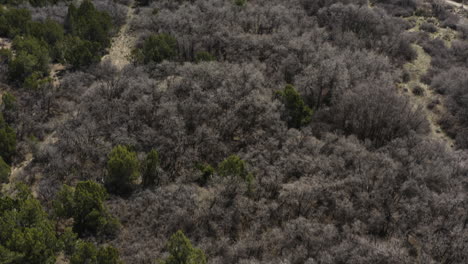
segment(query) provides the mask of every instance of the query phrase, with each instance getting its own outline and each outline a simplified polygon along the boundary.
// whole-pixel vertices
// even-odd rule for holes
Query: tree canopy
[[[2,157],[0,157],[0,187],[2,183],[8,183],[10,174],[11,173],[11,169],[9,165],[4,161]]]
[[[81,236],[85,236],[91,234],[101,236],[111,236],[115,235],[119,227],[119,222],[109,214],[104,202],[107,197],[106,190],[100,185],[91,181],[84,181],[77,184],[75,188],[65,185],[62,188],[54,202],[54,211],[57,216],[63,218],[74,218],[73,230]]]
[[[73,264],[84,264],[82,263],[91,264],[121,264],[124,263],[120,260],[118,251],[114,247],[110,246],[103,246],[97,247],[93,244],[88,242],[80,241],[77,243],[77,247],[74,254],[71,256],[70,263]]]
[[[108,157],[107,168],[107,175],[105,180],[105,184],[108,190],[112,193],[121,195],[125,195],[129,194],[132,190],[134,186],[136,181],[140,175],[140,170],[139,172],[140,165],[135,152],[129,150],[126,146],[118,145],[112,149]],[[155,164],[151,164],[152,167]]]
[[[14,197],[4,196],[0,196],[0,259],[2,263],[29,263],[33,264],[54,263],[57,254],[61,249],[60,239],[55,232],[54,223],[50,220],[40,204],[32,195],[25,186],[20,186],[18,192]]]
[[[206,264],[207,262],[205,254],[200,249],[193,247],[190,241],[184,234],[180,229],[174,234],[170,238],[166,246],[169,253],[169,257],[160,263],[167,264]]]
[[[156,63],[160,63],[164,60],[170,60],[175,58],[177,54],[177,40],[172,36],[163,32],[162,34],[154,34],[150,35],[147,39],[145,39],[141,48],[136,48],[133,52],[134,59],[138,62],[147,64],[151,62]],[[203,57],[206,58],[206,56]]]
[[[12,127],[9,126],[4,119],[2,114],[0,112],[0,157],[2,157],[4,161],[8,163],[11,162],[11,157],[15,154],[16,150],[16,134]]]
[[[286,109],[286,119],[289,127],[294,128],[299,128],[310,123],[313,112],[310,108],[306,105],[301,96],[292,85],[287,85],[282,91],[278,91],[277,93],[281,100],[284,104]]]
[[[147,155],[143,165],[142,182],[143,186],[147,187],[151,186],[158,185],[159,181],[159,167],[160,165],[159,156],[158,152],[154,149],[152,149]]]

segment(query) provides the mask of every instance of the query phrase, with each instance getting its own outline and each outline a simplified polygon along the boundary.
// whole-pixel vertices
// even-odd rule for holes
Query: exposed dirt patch
[[[3,190],[8,193],[17,182],[23,181],[29,177],[24,173],[29,173],[27,167],[33,162],[34,158],[33,153],[27,153],[25,156],[25,160],[18,164],[11,166],[11,173],[9,179],[9,183],[5,185]],[[45,137],[43,141],[37,143],[39,149],[49,145],[55,144],[58,140],[57,136],[55,131]],[[38,187],[36,183],[39,182],[42,177],[42,174],[34,174],[32,184],[30,185],[33,196],[37,198],[39,193],[37,191]],[[65,122],[67,114],[59,115],[56,119],[49,121],[52,122]]]
[[[133,7],[129,7],[127,15],[127,20],[120,30],[117,36],[113,40],[109,53],[102,58],[102,61],[109,60],[120,70],[130,63],[130,57],[133,46],[136,41],[136,37],[132,36],[130,29],[130,22],[132,21],[135,11]],[[12,184],[26,178],[24,174],[28,167],[34,159],[34,155],[29,152],[26,156],[24,161],[19,164],[12,166],[12,172],[10,176],[10,183],[5,186],[7,190],[11,189]],[[60,73],[67,68],[61,64],[52,64],[50,71],[50,76],[54,87],[58,87],[60,84]],[[58,140],[55,130],[44,138],[44,140],[38,143],[38,149],[43,148],[56,143]],[[59,127],[73,116],[74,113],[62,113],[49,121],[57,124],[53,127]],[[31,185],[31,189],[34,196],[37,197],[38,193],[38,183],[43,176],[40,174],[36,174]],[[0,49],[4,44],[4,47],[11,48],[11,42],[7,39],[0,39]]]
[[[459,8],[461,8],[467,10],[468,10],[468,6],[454,1],[449,0],[445,0],[445,2],[449,5]]]
[[[33,157],[32,153],[28,153],[26,156],[25,160],[19,164],[11,167],[11,173],[9,179],[9,183],[4,185],[4,187],[3,191],[8,192],[9,192],[17,181],[17,179],[22,177],[23,174],[26,167],[32,162],[33,158]]]
[[[130,59],[131,53],[136,41],[136,37],[132,33],[130,30],[130,24],[133,19],[135,12],[133,5],[131,5],[128,10],[126,23],[121,27],[117,36],[113,39],[111,48],[109,49],[109,53],[102,58],[102,61],[110,60],[116,67],[120,70],[130,63]]]
[[[454,7],[451,11],[459,16],[461,20],[461,23],[467,25],[468,23],[468,2],[465,0],[465,3],[463,4],[450,0],[444,0],[445,3],[450,6]]]
[[[9,180],[9,184],[4,185],[4,190],[8,192],[16,182],[20,181],[25,179],[27,175],[25,175],[27,168],[31,163],[34,159],[33,153],[27,153],[25,156],[25,160],[18,164],[12,166]],[[59,76],[60,72],[66,69],[65,65],[59,64],[52,64],[50,71],[50,76],[52,80],[52,85],[57,88],[60,84]],[[38,148],[42,148],[45,146],[50,145],[55,143],[59,140],[57,139],[55,130],[45,137],[43,141],[38,143]],[[48,121],[51,123],[62,124],[69,119],[70,115],[65,113],[63,113]],[[39,181],[42,175],[34,175],[34,181],[31,186],[32,194],[37,198],[37,184],[33,184]],[[2,92],[0,92],[0,104],[1,102],[1,98]]]
[[[9,39],[5,38],[0,38],[0,49],[11,49],[12,43],[13,42]]]
[[[438,122],[439,119],[446,110],[444,106],[440,103],[444,100],[441,95],[437,94],[425,84],[421,82],[421,78],[429,69],[431,62],[431,57],[425,52],[421,46],[413,44],[413,47],[416,51],[418,55],[416,59],[412,62],[404,65],[404,69],[410,74],[410,82],[400,85],[404,94],[408,96],[410,100],[415,107],[421,107],[427,116],[430,126],[430,136],[439,140],[445,142],[448,147],[453,148],[454,146],[454,141],[444,133]]]
[[[50,72],[50,76],[52,80],[52,84],[54,87],[58,87],[60,84],[59,76],[61,72],[65,70],[66,68],[64,65],[60,64],[53,64],[51,67]]]
[[[451,42],[457,37],[457,32],[454,30],[450,28],[446,27],[441,27],[440,21],[439,21],[435,18],[430,18],[418,16],[407,17],[406,20],[411,23],[415,26],[407,31],[412,32],[416,32],[421,31],[421,27],[424,23],[428,23],[432,24],[436,27],[437,31],[432,33],[429,33],[429,36],[433,39],[439,39],[443,40],[445,44],[449,47],[451,46]]]

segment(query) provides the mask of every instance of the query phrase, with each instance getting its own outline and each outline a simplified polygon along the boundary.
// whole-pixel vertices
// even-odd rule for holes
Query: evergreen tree
[[[73,232],[72,228],[68,227],[67,226],[60,236],[60,239],[62,243],[64,252],[67,255],[71,255],[75,252],[77,245],[80,240],[78,240],[78,236],[77,234]]]
[[[246,5],[247,1],[248,0],[235,0],[234,2],[236,6],[242,7]]]
[[[196,53],[195,58],[195,60],[197,63],[205,61],[216,61],[216,57],[210,53],[205,51],[201,52]]]
[[[142,182],[142,183],[144,187],[148,187],[159,184],[159,155],[157,151],[153,149],[147,154],[147,156],[143,165]]]
[[[24,184],[20,184],[15,187],[14,196],[5,196],[0,193],[0,263],[22,264],[23,263],[34,264],[55,263],[57,255],[61,252],[65,252],[68,257],[71,253],[70,263],[115,264],[123,263],[119,260],[119,253],[115,248],[108,246],[102,246],[98,250],[94,244],[78,240],[76,234],[67,229],[60,235],[57,234],[55,222],[50,219],[42,207],[38,200],[34,198],[28,188]],[[99,202],[95,203],[93,202],[103,198],[104,190],[99,190],[98,185],[89,182],[85,182],[77,185],[76,199],[71,203],[79,206],[75,206],[94,210]],[[66,191],[74,191],[69,186]],[[84,191],[86,195],[80,194]]]
[[[12,111],[16,110],[17,104],[17,100],[15,96],[8,92],[5,92],[2,97],[2,106],[4,111]]]
[[[81,4],[77,11],[76,32],[79,37],[85,40],[98,43],[104,48],[110,46],[110,31],[112,27],[112,21],[109,15],[105,12],[101,12],[97,10],[94,6],[90,0],[84,0]]]
[[[5,37],[11,38],[15,38],[17,35],[24,34],[28,33],[29,29],[29,24],[31,21],[31,14],[29,10],[21,8],[22,9],[16,8],[8,8],[0,7],[0,36]]]
[[[175,234],[171,236],[166,246],[170,254],[168,258],[161,263],[166,264],[206,264],[207,262],[205,254],[199,249],[193,247],[189,239],[185,236],[181,230],[178,230]]]
[[[63,59],[63,54],[62,48],[65,35],[64,29],[62,25],[51,19],[47,18],[44,22],[30,22],[30,29],[31,35],[40,40],[46,42],[47,46],[51,60],[55,61]]]
[[[1,263],[27,263],[32,264],[55,263],[56,256],[61,249],[62,244],[56,234],[53,222],[49,220],[47,215],[42,208],[39,202],[32,195],[24,185],[19,185],[16,191],[15,197],[0,196],[0,259]]]
[[[79,241],[76,248],[75,252],[72,256],[70,260],[70,264],[84,264],[82,263],[91,264],[118,264],[122,263],[119,257],[119,253],[114,247],[110,246],[102,246],[98,248],[92,243],[89,242]]]
[[[48,17],[44,22],[34,22],[30,23],[30,34],[39,40],[43,41],[49,45],[52,46],[59,42],[63,40],[64,36],[64,31],[63,26]]]
[[[77,18],[77,10],[76,6],[72,3],[68,6],[68,10],[67,15],[64,22],[64,27],[67,33],[74,35],[76,35],[76,30],[75,21]]]
[[[10,49],[2,49],[4,48],[0,49],[0,65],[6,65],[12,60],[13,56],[13,55]]]
[[[99,45],[93,42],[87,40],[83,40],[76,36],[70,36],[65,37],[64,44],[64,48],[63,55],[66,62],[70,64],[75,68],[85,67],[95,63],[99,62],[100,58],[99,49]]]
[[[74,222],[73,230],[81,236],[84,236],[88,234],[103,235],[114,235],[119,226],[118,221],[109,214],[104,204],[107,194],[104,188],[100,185],[91,181],[86,181],[82,182],[79,182],[74,189],[66,185],[63,186],[61,191],[57,194],[57,198],[54,202],[54,212],[58,217],[67,218],[73,217]]]
[[[16,56],[12,60],[9,64],[8,73],[9,80],[12,82],[22,83],[28,76],[34,72],[36,67],[38,63],[37,58],[33,55],[29,54],[25,52],[18,52]]]
[[[135,152],[130,151],[127,147],[119,145],[113,148],[113,149],[109,155],[109,159],[107,163],[107,170],[108,174],[106,178],[106,186],[111,193],[122,195],[128,195],[132,190],[134,186],[135,182],[139,176],[139,163]]]
[[[9,64],[9,71],[8,73],[10,81],[18,83],[22,83],[29,77],[33,78],[36,80],[40,80],[49,75],[49,66],[50,60],[48,48],[46,43],[33,37],[27,36],[29,37],[16,37],[13,42],[13,48],[17,54]]]
[[[236,155],[231,155],[220,163],[218,167],[218,174],[224,177],[232,177],[230,178],[238,177],[246,181],[253,177],[248,171],[247,168],[246,162]]]
[[[160,63],[164,60],[168,60],[176,58],[177,53],[177,40],[169,34],[162,33],[164,34],[155,34],[151,35],[145,40],[141,49],[137,49],[133,51],[134,59],[138,62],[147,64],[152,62],[155,63]]]
[[[207,164],[199,164],[196,166],[199,171],[200,171],[201,175],[199,179],[197,181],[201,186],[205,186],[212,177],[215,172],[215,170],[211,165]]]
[[[309,123],[311,119],[313,112],[305,103],[300,95],[292,85],[287,85],[283,91],[278,91],[277,94],[281,100],[284,104],[286,109],[286,116],[288,127],[297,129]]]
[[[90,0],[84,0],[78,8],[71,4],[70,3],[64,25],[66,31],[69,35],[65,37],[63,55],[66,62],[71,64],[76,68],[88,66],[99,61],[105,50],[110,44],[110,34],[112,27],[112,20],[108,13],[97,10]]]
[[[253,173],[248,172],[246,162],[236,155],[231,155],[220,163],[217,171],[220,176],[227,177],[234,180],[236,179],[240,179],[246,183],[248,188],[248,193],[252,192],[254,177]]]
[[[5,162],[1,156],[0,159],[0,187],[2,183],[8,183],[10,174],[11,172],[10,166],[7,164]]]
[[[81,264],[85,263],[90,264],[97,264],[97,250],[94,244],[93,244],[89,242],[79,241],[77,244],[75,251],[70,260],[70,264]]]
[[[104,49],[110,45],[110,31],[112,27],[112,21],[109,15],[105,12],[98,11],[94,6],[92,2],[88,0],[84,0],[77,9],[72,3],[69,7],[68,13],[65,22],[65,27],[69,33],[82,39],[98,44],[100,49]]]
[[[123,262],[121,261],[120,260],[119,253],[117,249],[111,246],[101,246],[97,254],[97,264],[118,264]]]
[[[5,92],[2,97],[2,100],[1,109],[3,113],[4,119],[6,122],[11,124],[15,121],[17,110],[17,100],[15,96],[8,92]]]
[[[73,217],[74,215],[75,205],[74,188],[67,185],[63,185],[61,189],[57,194],[55,199],[53,203],[54,207],[54,212],[56,216],[66,218]]]
[[[10,162],[12,157],[16,151],[16,134],[14,130],[7,124],[3,118],[3,115],[0,114],[0,157],[2,157],[4,161],[9,163]]]

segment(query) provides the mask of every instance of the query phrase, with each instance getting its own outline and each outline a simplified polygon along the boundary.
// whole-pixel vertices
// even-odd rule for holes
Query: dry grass
[[[447,28],[441,27],[440,22],[437,18],[433,17],[412,16],[405,19],[414,25],[415,26],[407,31],[412,32],[417,32],[422,31],[421,29],[421,25],[425,23],[432,23],[437,29],[437,31],[433,33],[429,33],[429,36],[433,39],[439,39],[443,40],[445,44],[449,47],[451,46],[451,42],[455,39],[457,38],[457,32],[451,28]]]
[[[434,101],[443,101],[440,95],[435,93],[425,84],[421,82],[421,77],[426,74],[431,64],[431,56],[425,52],[421,46],[413,44],[413,47],[416,51],[418,55],[414,61],[404,65],[404,69],[409,73],[410,79],[409,83],[400,84],[401,90],[410,100],[415,107],[419,107],[423,109],[427,116],[430,126],[431,134],[430,132],[431,137],[438,139],[444,142],[452,149],[454,145],[454,141],[443,132],[438,122],[441,116],[446,110],[443,105],[439,104],[435,106],[430,110],[426,107]],[[412,92],[415,88],[423,90],[422,91],[421,95],[417,95]]]
[[[122,69],[126,65],[130,63],[129,58],[136,39],[129,33],[130,23],[134,14],[134,8],[129,8],[127,16],[127,22],[120,30],[118,35],[114,39],[108,55],[104,56],[102,60],[110,60],[118,69]],[[9,190],[14,183],[23,178],[24,172],[28,165],[33,161],[34,157],[32,153],[28,153],[24,159],[26,160],[12,167],[12,172],[10,176],[10,184],[5,185],[5,190]],[[53,86],[56,87],[60,85],[59,73],[64,70],[67,70],[65,66],[61,64],[52,64],[50,71],[50,77],[52,78]],[[46,146],[55,144],[58,140],[55,131],[53,131],[45,137],[43,141],[39,143],[39,147],[42,148]],[[42,179],[42,174],[34,174],[34,183],[31,184],[31,188],[33,195],[37,197],[38,187],[37,183]],[[63,113],[49,122],[55,122],[62,124],[71,118],[71,114]],[[11,48],[11,42],[7,39],[0,39],[0,48],[3,45],[9,45],[8,48]]]
[[[128,10],[126,23],[122,26],[117,36],[113,39],[111,48],[109,49],[109,53],[102,58],[102,61],[110,60],[116,67],[120,70],[130,63],[130,59],[132,50],[136,42],[136,37],[131,34],[130,29],[130,24],[133,19],[135,10],[133,7],[129,7]]]
[[[13,42],[9,39],[5,38],[0,38],[0,49],[11,49],[12,43]]]

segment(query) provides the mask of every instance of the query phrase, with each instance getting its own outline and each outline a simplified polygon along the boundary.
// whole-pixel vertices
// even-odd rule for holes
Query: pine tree
[[[0,157],[2,157],[4,161],[8,163],[11,162],[12,157],[16,151],[16,134],[14,130],[4,121],[3,117],[4,116],[0,114]]]
[[[128,195],[132,190],[136,181],[140,175],[139,172],[139,163],[135,152],[129,151],[127,147],[119,145],[114,148],[109,155],[109,159],[107,165],[107,170],[108,174],[106,178],[105,184],[109,191],[109,192],[121,195]]]
[[[107,197],[106,190],[100,185],[91,181],[84,181],[77,184],[75,188],[65,185],[63,186],[61,191],[57,194],[57,198],[54,202],[54,211],[57,216],[63,218],[73,218],[74,222],[73,230],[81,236],[88,234],[103,235],[114,235],[119,227],[119,223],[115,218],[111,217],[106,208],[104,202]]]
[[[161,262],[164,264],[206,264],[207,262],[205,254],[199,249],[193,247],[189,239],[185,236],[181,230],[179,230],[173,235],[172,235],[167,244],[168,252],[169,250],[170,256],[165,260]]]
[[[1,156],[0,159],[0,187],[2,183],[8,183],[11,170],[10,166],[6,163],[5,162]]]
[[[138,62],[147,64],[152,62],[155,63],[160,63],[164,60],[168,60],[176,58],[177,53],[177,40],[169,34],[162,33],[164,34],[155,34],[151,35],[145,40],[141,49],[137,49],[133,51],[134,59]]]
[[[159,183],[159,155],[157,151],[153,149],[147,154],[147,156],[143,165],[142,183],[144,187],[148,187],[156,185],[160,184]]]
[[[38,200],[35,199],[25,185],[18,185],[16,189],[14,197],[0,196],[0,263],[28,263],[32,264],[55,263],[56,256],[61,249],[62,244],[55,232],[55,228],[53,223],[43,209]]]
[[[314,112],[306,105],[301,96],[292,85],[287,85],[283,91],[278,91],[277,94],[282,102],[284,103],[286,110],[286,116],[288,127],[297,129],[309,123]]]

